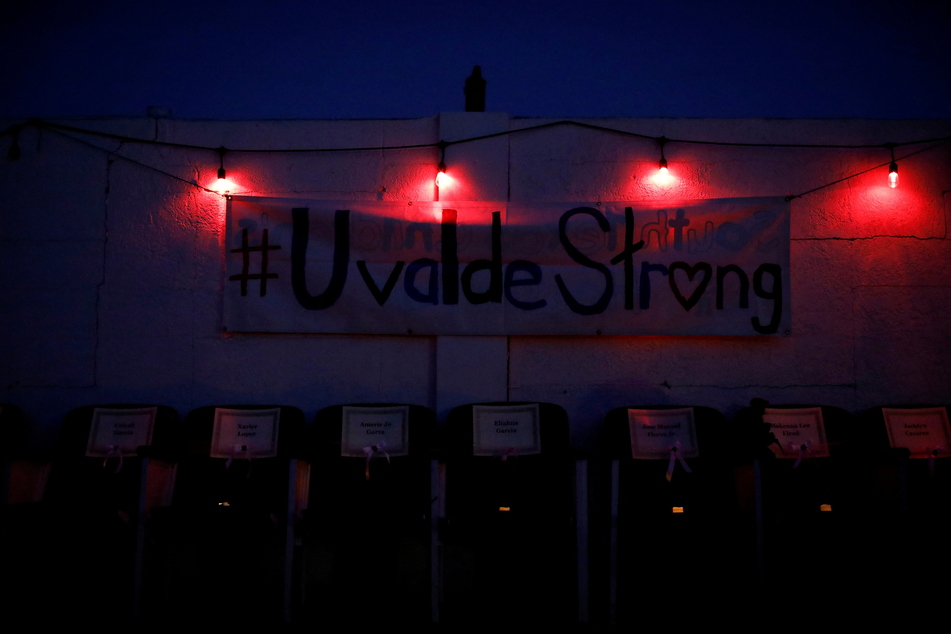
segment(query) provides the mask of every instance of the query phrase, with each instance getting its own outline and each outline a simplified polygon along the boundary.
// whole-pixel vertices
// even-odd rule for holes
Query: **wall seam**
[[[511,389],[511,353],[512,335],[506,335],[506,402],[510,401]],[[506,202],[511,202],[511,181],[512,157],[511,134],[506,139],[507,150],[506,173]],[[509,129],[511,129],[511,118],[509,118]]]
[[[96,288],[95,313],[93,371],[92,384],[88,387],[98,387],[98,362],[100,350],[101,325],[100,321],[101,299],[102,291],[106,281],[107,262],[109,235],[108,223],[109,217],[109,204],[111,185],[111,169],[116,159],[111,152],[107,157],[103,206],[103,241],[101,278]],[[121,149],[121,141],[116,150]]]

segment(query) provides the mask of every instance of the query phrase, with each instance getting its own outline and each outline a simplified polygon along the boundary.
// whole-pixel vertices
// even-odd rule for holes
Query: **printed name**
[[[497,433],[517,433],[517,428],[520,422],[509,420],[495,420],[494,424],[496,428],[495,431]]]

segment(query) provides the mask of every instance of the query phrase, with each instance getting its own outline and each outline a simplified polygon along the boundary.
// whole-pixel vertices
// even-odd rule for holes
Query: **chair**
[[[443,518],[444,613],[446,622],[561,624],[587,620],[587,461],[576,461],[569,448],[569,426],[566,412],[555,404],[513,402],[464,405],[450,411],[444,434],[445,468],[441,513]]]
[[[0,403],[0,507],[11,502],[11,486],[14,470],[14,463],[23,459],[27,453],[27,427],[22,411],[15,405]],[[16,500],[18,496],[14,494],[13,499]]]
[[[948,458],[951,445],[948,407],[937,405],[899,404],[875,407],[864,412],[860,419],[862,449],[870,461],[870,517],[864,529],[865,540],[874,548],[876,566],[867,568],[863,576],[870,595],[898,603],[941,602],[946,589],[943,585],[925,582],[933,575],[937,553],[942,549],[951,528],[951,462]]]
[[[107,610],[115,618],[127,619],[138,615],[141,581],[144,528],[151,510],[167,501],[161,493],[169,491],[175,468],[159,458],[172,454],[177,438],[178,415],[171,407],[123,404],[79,407],[66,414],[52,458],[47,482],[41,503],[20,505],[5,534],[7,545],[17,548],[6,570],[18,570],[19,580],[11,607],[36,620],[98,621],[96,610]],[[151,450],[139,455],[140,445],[148,445]],[[109,447],[104,449],[101,442],[108,436]]]
[[[278,623],[290,620],[295,531],[301,509],[306,503],[307,464],[305,446],[305,420],[302,412],[294,407],[262,405],[202,406],[188,413],[183,425],[183,448],[172,506],[155,515],[151,530],[150,551],[146,562],[150,619],[161,621],[186,619],[209,623]]]
[[[313,429],[313,461],[309,505],[305,518],[305,565],[302,621],[322,621],[330,611],[352,617],[361,626],[392,623],[424,625],[438,619],[433,589],[436,584],[433,576],[435,520],[432,512],[436,478],[436,464],[434,459],[435,415],[426,407],[402,404],[357,404],[326,407],[317,413]]]
[[[816,593],[835,593],[837,588],[856,581],[863,557],[867,558],[868,545],[861,538],[864,519],[867,515],[865,488],[868,480],[859,445],[855,441],[855,426],[851,415],[841,408],[810,405],[773,405],[756,398],[749,408],[742,408],[737,415],[738,433],[745,435],[755,475],[757,534],[761,596],[766,597],[807,588]]]
[[[611,458],[609,619],[611,623],[643,623],[645,618],[677,613],[687,606],[709,612],[733,601],[755,577],[755,567],[744,559],[743,539],[744,533],[738,507],[731,448],[731,430],[720,412],[704,406],[638,406],[612,409],[606,416],[604,431],[605,453]]]

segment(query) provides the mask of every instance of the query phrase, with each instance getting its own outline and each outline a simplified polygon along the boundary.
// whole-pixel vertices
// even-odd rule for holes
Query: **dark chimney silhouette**
[[[482,77],[480,65],[476,65],[473,69],[472,74],[466,79],[464,88],[465,100],[465,112],[485,112],[485,106],[486,80]]]

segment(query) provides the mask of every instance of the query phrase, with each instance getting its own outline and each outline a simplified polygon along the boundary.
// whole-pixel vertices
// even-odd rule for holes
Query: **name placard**
[[[888,432],[890,445],[894,448],[905,448],[909,450],[912,458],[947,457],[951,439],[951,432],[947,410],[943,407],[937,408],[907,409],[883,408],[883,415]]]
[[[216,408],[210,456],[214,458],[232,458],[236,457],[257,458],[276,457],[278,448],[278,437],[280,408],[256,410],[232,409]]]
[[[529,455],[541,453],[541,442],[539,424],[539,404],[505,406],[473,406],[473,454],[479,456]]]
[[[121,454],[134,454],[139,446],[150,445],[154,423],[157,413],[157,406],[148,408],[122,409],[97,408],[94,410],[86,452],[86,457],[106,457]]]
[[[693,407],[676,409],[656,410],[628,409],[632,459],[665,459],[669,458],[672,447],[677,447],[679,453],[683,458],[695,457],[699,454],[696,437]]]
[[[395,406],[393,407],[344,407],[342,413],[341,456],[348,457],[364,457],[366,453],[365,448],[376,446],[382,448],[389,456],[405,456],[409,453],[408,428],[409,406]]]
[[[782,409],[766,408],[763,421],[769,424],[780,446],[771,443],[770,448],[778,458],[795,459],[802,455],[813,457],[830,457],[821,408]]]

